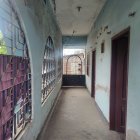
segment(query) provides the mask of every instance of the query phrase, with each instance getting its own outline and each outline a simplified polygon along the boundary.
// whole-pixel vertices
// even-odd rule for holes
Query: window
[[[87,74],[89,77],[89,73],[90,63],[90,54],[87,54]]]
[[[84,75],[85,73],[84,63],[85,61],[85,50],[83,49],[64,49],[63,52],[63,56],[64,54],[63,59],[63,74],[66,75]]]
[[[70,56],[65,59],[67,59],[66,62],[66,74],[69,75],[82,75],[82,61],[81,57],[77,55],[72,55],[74,56]]]
[[[61,48],[58,48],[58,81],[61,79],[62,75],[62,61]]]
[[[44,102],[48,96],[54,88],[55,87],[56,71],[55,53],[52,39],[50,38],[52,37],[48,37],[46,44],[44,53],[44,57],[42,69],[42,98],[41,100],[43,104]]]
[[[24,32],[23,31],[17,14],[12,4],[9,0],[3,0],[5,1],[1,1],[0,6],[0,140],[15,139],[24,128],[26,125],[31,119],[31,76],[30,61],[28,53],[28,49]]]

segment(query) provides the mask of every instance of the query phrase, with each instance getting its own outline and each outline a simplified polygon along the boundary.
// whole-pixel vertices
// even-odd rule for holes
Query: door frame
[[[114,89],[115,87],[113,85],[113,81],[115,80],[114,73],[115,66],[114,65],[114,60],[113,62],[115,55],[115,54],[112,50],[111,52],[111,71],[110,86],[110,115],[109,113],[110,117],[110,125],[109,123],[110,130],[112,130],[116,131],[116,124],[115,126],[116,121],[115,114],[117,113],[116,110],[115,98]],[[127,121],[127,104],[128,96],[127,98],[128,94],[128,79],[129,63],[129,56],[130,40],[130,27],[129,27],[125,29],[119,33],[112,37],[112,41],[111,50],[113,49],[114,43],[114,41],[120,38],[125,34],[128,33],[128,56],[127,61],[128,61],[127,65],[128,63],[127,68],[127,76],[126,83],[127,81],[126,96],[126,117],[125,115],[126,119],[126,123]],[[125,128],[126,130],[126,126],[125,124]],[[125,134],[126,136],[126,131]]]
[[[96,72],[96,50],[95,48],[92,52],[92,71],[91,84],[91,97],[95,98],[95,86]],[[94,68],[94,72],[93,70]]]

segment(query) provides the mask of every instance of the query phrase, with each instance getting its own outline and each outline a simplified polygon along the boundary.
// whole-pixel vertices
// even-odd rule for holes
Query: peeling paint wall
[[[33,107],[32,121],[25,129],[25,130],[18,138],[18,139],[27,140],[35,140],[40,132],[47,117],[51,108],[52,108],[54,101],[56,98],[60,90],[61,86],[61,79],[60,81],[56,80],[56,83],[55,88],[49,96],[45,103],[42,106],[41,101],[41,94],[42,74],[42,67],[44,52],[46,41],[48,36],[51,36],[54,43],[55,48],[56,60],[56,70],[58,70],[58,59],[59,53],[58,55],[59,49],[57,48],[62,48],[62,37],[61,32],[58,26],[57,25],[55,18],[52,12],[49,4],[47,0],[47,5],[45,5],[43,0],[28,0],[30,1],[24,0],[12,0],[16,2],[15,3],[16,8],[19,14],[20,19],[26,36],[29,48],[29,52],[31,60],[32,74],[32,109]],[[61,51],[61,57],[62,55],[62,49]],[[58,72],[56,72],[56,75],[58,75]]]
[[[127,136],[126,140],[136,140],[140,139],[140,119],[139,121],[140,116],[140,112],[139,108],[140,104],[139,99],[140,101],[140,93],[139,95],[140,88],[139,83],[140,85],[140,73],[139,75],[140,67],[140,61],[139,63],[140,55],[139,56],[140,48],[139,44],[140,28],[140,11],[139,7],[140,5],[140,1],[138,0],[108,0],[97,19],[88,37],[87,49],[86,52],[91,54],[92,55],[91,51],[95,49],[96,49],[96,90],[95,99],[98,105],[102,111],[108,121],[109,121],[109,108],[110,90],[110,86],[111,64],[111,38],[122,31],[130,26],[130,42],[129,59],[129,63],[128,86],[128,94],[127,117],[127,133],[126,131]],[[90,92],[91,92],[91,65],[90,67],[90,77],[86,76],[86,80],[87,86]],[[101,54],[101,44],[104,40],[105,44],[105,52]],[[133,17],[131,17],[127,16],[135,11],[136,11],[136,15]],[[103,29],[108,25],[108,29],[104,30]]]

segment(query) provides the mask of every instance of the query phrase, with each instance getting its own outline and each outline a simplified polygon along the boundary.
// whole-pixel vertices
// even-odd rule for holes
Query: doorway
[[[112,42],[112,57],[111,76],[111,85],[110,90],[111,88],[110,99],[110,129],[115,131],[120,132],[125,134],[126,130],[126,119],[127,101],[127,93],[128,75],[128,61],[129,47],[130,29],[126,29],[126,30],[117,35],[118,36],[113,37]]]
[[[85,71],[84,67],[85,55],[85,50],[83,49],[64,49],[63,52],[63,84],[61,85],[66,86],[85,86]]]
[[[91,97],[95,98],[95,82],[96,68],[96,51],[95,49],[92,53],[92,76],[91,89]]]

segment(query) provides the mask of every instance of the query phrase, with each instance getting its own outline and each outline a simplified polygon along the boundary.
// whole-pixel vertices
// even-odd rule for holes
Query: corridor
[[[140,0],[0,0],[0,140],[140,140],[140,72]]]
[[[107,122],[105,120],[102,116],[100,112],[98,111],[94,101],[90,96],[86,88],[63,88],[63,92],[60,98],[56,108],[52,117],[48,125],[45,126],[43,131],[38,140],[122,140],[120,135],[119,134],[115,132],[109,131]]]

